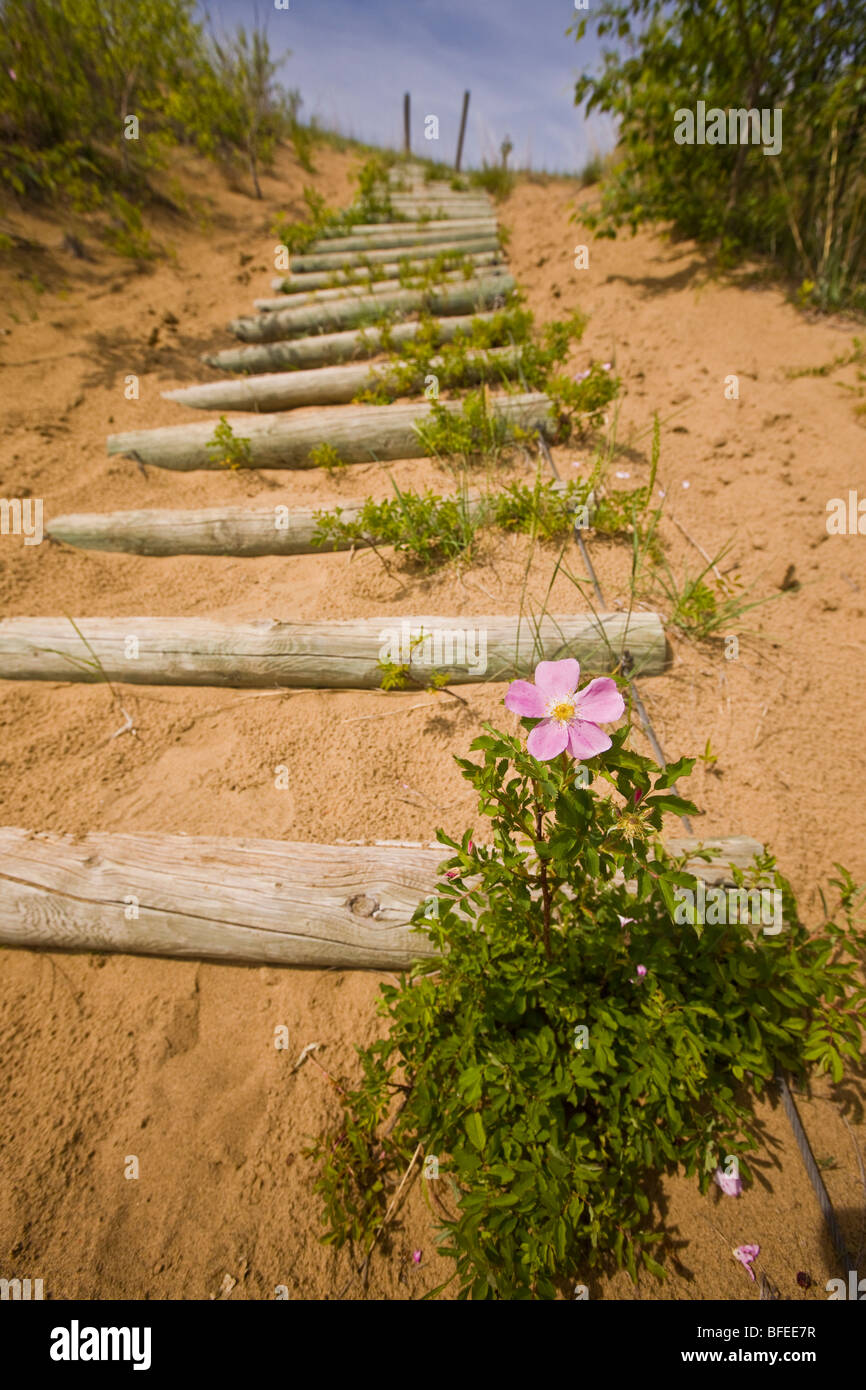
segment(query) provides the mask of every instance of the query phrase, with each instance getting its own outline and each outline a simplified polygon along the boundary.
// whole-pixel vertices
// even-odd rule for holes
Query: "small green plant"
[[[450,166],[438,161],[428,160],[424,162],[424,180],[426,184],[446,182],[452,177],[453,171]]]
[[[832,919],[811,932],[801,921],[790,887],[768,853],[734,881],[777,894],[782,931],[763,933],[750,913],[697,913],[698,880],[661,840],[664,816],[698,813],[673,787],[693,769],[686,757],[664,770],[631,749],[627,725],[608,736],[581,714],[576,661],[539,666],[535,685],[516,681],[505,698],[529,729],[529,744],[488,724],[457,765],[476,793],[486,835],[467,829],[459,840],[439,831],[444,856],[437,893],[416,910],[414,922],[440,954],[413,966],[400,984],[381,986],[380,1012],[387,1034],[358,1052],[356,1079],[340,1081],[338,1117],[313,1145],[329,1243],[348,1244],[365,1260],[383,1231],[398,1188],[416,1174],[419,1155],[432,1196],[440,1253],[452,1260],[459,1298],[517,1300],[572,1297],[574,1283],[607,1263],[664,1278],[665,1239],[659,1184],[664,1176],[684,1171],[705,1192],[728,1156],[736,1156],[742,1180],[752,1181],[746,1154],[761,1145],[752,1107],[780,1069],[804,1081],[813,1069],[841,1080],[845,1064],[860,1065],[866,992],[859,970],[866,934],[856,918],[856,889],[844,869],[832,882],[840,901]],[[592,719],[617,719],[613,681],[598,681]]]
[[[388,171],[391,160],[386,154],[377,154],[368,159],[358,173],[359,197],[351,208],[339,211],[330,208],[321,194],[311,187],[304,187],[303,194],[307,209],[307,216],[290,221],[281,213],[272,224],[273,232],[292,254],[300,254],[317,240],[349,233],[357,225],[381,221],[399,221],[406,220],[404,215],[396,211],[392,205]]]
[[[446,691],[452,698],[465,705],[465,700],[448,687],[449,676],[446,671],[432,670],[421,679],[412,667],[412,655],[419,647],[423,647],[429,636],[422,630],[411,638],[409,645],[409,662],[398,662],[385,659],[377,661],[377,666],[381,674],[381,690],[386,691],[400,691],[414,688],[432,693]]]
[[[578,175],[579,180],[584,187],[592,186],[600,182],[603,173],[604,163],[602,156],[597,153],[588,158]]]
[[[116,191],[110,194],[111,221],[103,233],[105,241],[115,252],[134,261],[143,262],[154,259],[157,253],[151,234],[144,224],[141,210]]]
[[[309,455],[310,465],[316,467],[323,467],[329,475],[344,471],[346,464],[338,450],[329,442],[323,441],[311,449]]]
[[[706,767],[709,772],[717,772],[718,755],[712,752],[711,745],[711,741],[708,737],[704,752],[698,756],[698,760]]]
[[[808,376],[815,377],[823,377],[842,367],[856,363],[862,363],[866,358],[866,340],[855,337],[851,350],[837,355],[830,361],[814,367],[786,369],[785,374],[790,380]]]
[[[657,564],[662,564],[663,556],[657,524],[660,513],[660,508],[648,516],[649,503],[652,499],[650,486],[624,491],[605,491],[599,500],[592,521],[592,526],[598,534],[613,537],[627,534],[635,538],[642,561],[645,556]]]
[[[478,523],[472,512],[465,491],[452,498],[443,498],[430,491],[420,494],[402,490],[392,478],[395,497],[378,502],[368,498],[352,522],[343,520],[342,509],[338,508],[332,513],[318,511],[313,515],[317,526],[312,542],[317,545],[390,545],[427,570],[470,553]]]
[[[441,459],[456,457],[469,467],[484,460],[495,462],[512,446],[524,438],[526,433],[521,427],[513,424],[503,415],[490,409],[486,390],[471,392],[460,402],[460,410],[447,409],[438,399],[431,402],[429,418],[415,423],[414,427],[427,455]]]
[[[585,523],[589,518],[589,485],[587,481],[575,480],[563,486],[537,476],[533,485],[516,482],[491,495],[487,503],[489,523],[507,531],[533,535],[544,541],[562,540],[572,534],[577,516]]]
[[[444,277],[455,272],[467,280],[477,274],[477,267],[468,256],[457,252],[442,252],[430,258],[421,266],[408,255],[401,256],[398,262],[398,277],[402,288],[425,291],[431,294],[440,288]]]
[[[556,425],[558,437],[564,439],[597,427],[603,422],[608,408],[620,391],[620,379],[610,371],[610,366],[594,362],[586,370],[573,379],[561,373],[548,377],[545,388],[553,402],[551,415]]]
[[[214,460],[218,466],[236,470],[252,467],[251,439],[236,436],[226,416],[222,415],[215,429],[213,439],[208,442],[206,447],[214,456]]]
[[[503,199],[509,195],[513,189],[515,182],[515,175],[501,164],[490,165],[484,160],[482,169],[473,171],[469,175],[470,186],[482,188],[498,200]]]
[[[575,516],[587,503],[588,483],[575,481],[563,488],[538,477],[533,485],[515,482],[501,490],[472,500],[464,490],[452,497],[442,497],[430,491],[420,494],[401,490],[393,478],[394,498],[377,501],[368,498],[352,520],[344,520],[343,509],[314,512],[316,527],[312,542],[317,546],[390,546],[429,572],[456,559],[470,559],[477,532],[484,526],[537,535],[544,541],[568,536],[574,526]]]
[[[358,393],[357,400],[382,405],[400,396],[416,394],[424,388],[430,375],[435,375],[438,390],[460,390],[483,382],[510,389],[510,382],[516,377],[523,391],[549,392],[556,403],[556,414],[560,428],[571,429],[569,413],[576,405],[566,406],[558,393],[554,368],[566,359],[573,344],[582,337],[587,317],[576,311],[569,319],[548,324],[538,334],[534,334],[532,313],[517,302],[485,319],[473,319],[471,327],[446,341],[439,322],[428,313],[421,313],[417,333],[412,340],[395,343],[389,333],[390,319],[384,314],[377,323],[382,335],[380,347],[389,354],[387,364],[375,368],[376,383]],[[592,382],[572,384],[584,409],[581,419],[593,419],[602,394],[618,391],[618,378],[611,378],[600,388],[596,373],[590,371]],[[516,349],[512,357],[496,356],[493,350],[504,347]]]
[[[721,583],[709,577],[730,548],[730,544],[721,549],[701,570],[693,575],[685,569],[680,580],[665,558],[649,572],[650,587],[655,586],[662,591],[670,606],[668,622],[687,636],[697,640],[705,640],[739,624],[745,613],[780,596],[777,592],[762,598],[749,600],[728,580]]]

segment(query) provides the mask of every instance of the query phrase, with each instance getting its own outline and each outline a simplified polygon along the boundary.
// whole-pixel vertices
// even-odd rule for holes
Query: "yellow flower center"
[[[551,712],[552,717],[561,722],[568,722],[574,718],[575,714],[575,707],[573,702],[567,700],[556,704],[553,708]]]
[[[640,813],[632,813],[626,812],[620,814],[616,827],[624,839],[631,843],[637,838],[646,834],[646,827]]]

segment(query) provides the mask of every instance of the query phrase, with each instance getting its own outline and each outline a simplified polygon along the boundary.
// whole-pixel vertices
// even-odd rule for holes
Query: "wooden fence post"
[[[455,166],[456,171],[460,173],[465,132],[470,96],[469,89],[464,92],[462,111]]]
[[[410,95],[408,92],[404,94],[404,154],[409,155],[411,151],[410,120]]]

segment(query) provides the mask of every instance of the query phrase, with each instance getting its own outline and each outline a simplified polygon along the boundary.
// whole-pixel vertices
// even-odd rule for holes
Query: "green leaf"
[[[700,815],[699,808],[690,801],[677,795],[669,794],[657,796],[653,795],[646,797],[642,803],[643,807],[650,807],[666,813],[681,815]]]
[[[642,1262],[647,1270],[656,1277],[663,1281],[667,1278],[667,1273],[663,1267],[651,1258],[646,1250],[641,1250],[641,1256]]]
[[[682,757],[676,761],[667,765],[660,777],[656,779],[653,790],[658,791],[671,786],[681,778],[689,776],[693,770],[696,762],[696,758]]]
[[[486,1141],[485,1130],[479,1113],[473,1111],[464,1117],[464,1126],[468,1137],[473,1146],[479,1151],[483,1149]]]

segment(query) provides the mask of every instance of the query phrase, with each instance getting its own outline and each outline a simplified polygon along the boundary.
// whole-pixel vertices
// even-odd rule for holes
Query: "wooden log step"
[[[451,249],[461,242],[486,237],[496,237],[497,225],[494,218],[467,221],[455,228],[446,223],[431,224],[433,231],[422,223],[418,228],[397,224],[398,230],[392,231],[350,235],[343,237],[323,238],[311,244],[308,250],[310,254],[371,251],[391,248],[401,254],[410,254],[417,247],[445,244]]]
[[[408,187],[390,189],[389,196],[391,202],[416,202],[421,203],[434,202],[481,203],[493,209],[495,205],[489,194],[480,189],[455,190],[443,185],[420,184]]]
[[[313,544],[317,526],[314,509],[290,509],[280,504],[267,508],[222,507],[194,510],[145,509],[98,514],[74,514],[57,516],[46,523],[46,535],[82,549],[155,556],[180,555],[228,555],[246,557],[324,553],[351,548],[350,542]],[[340,503],[341,520],[350,524],[358,519],[366,503],[358,500]],[[467,509],[475,517],[490,501],[485,495],[470,492],[467,496]],[[596,501],[591,493],[586,502],[591,517]],[[568,484],[560,482],[553,485],[555,491],[563,492]],[[372,543],[384,543],[372,534]]]
[[[396,195],[392,198],[392,205],[396,213],[403,214],[413,220],[422,220],[427,216],[436,221],[496,215],[494,205],[488,200],[481,200],[455,197],[447,198],[432,196],[416,197]]]
[[[244,342],[269,342],[288,339],[314,331],[324,332],[363,324],[386,312],[406,316],[425,310],[437,316],[465,315],[477,310],[504,304],[506,295],[515,287],[513,277],[499,275],[441,287],[431,290],[401,290],[385,295],[371,295],[352,297],[234,319],[228,329]]]
[[[360,283],[345,277],[336,285],[331,284],[333,277],[320,272],[308,275],[285,278],[273,277],[272,287],[281,293],[254,301],[254,307],[261,312],[271,312],[275,309],[296,307],[300,305],[363,295],[379,296],[402,290],[406,287],[399,278],[377,280],[370,283],[366,278]],[[470,280],[494,278],[509,274],[508,266],[495,262],[495,253],[489,253],[482,261],[483,270],[480,276],[471,275]],[[469,283],[462,269],[443,272],[438,283]],[[396,262],[393,268],[389,265],[382,267],[387,274],[397,275],[401,268]],[[311,281],[322,282],[321,287],[304,288]]]
[[[454,235],[456,240],[464,230],[480,228],[486,231],[497,226],[495,216],[492,212],[479,217],[469,218],[451,218],[438,221],[427,219],[414,219],[391,222],[355,224],[346,235],[352,238],[385,237],[397,235],[404,239],[413,238],[417,234],[430,234],[444,231]],[[317,248],[327,249],[342,238],[339,230],[329,233],[326,229],[319,240],[312,244]]]
[[[248,440],[249,460],[247,467],[280,469],[317,466],[309,456],[315,447],[327,441],[346,464],[423,457],[426,451],[416,428],[429,420],[433,409],[428,401],[383,406],[325,407],[300,417],[295,412],[233,417],[228,421],[236,438]],[[126,454],[138,462],[181,471],[222,468],[217,450],[206,447],[214,438],[214,421],[111,434],[108,438],[108,455]],[[542,431],[549,425],[550,399],[542,393],[490,397],[490,411],[513,428]],[[450,413],[459,413],[463,402],[456,400],[440,403]]]
[[[356,290],[371,292],[369,278],[364,267],[345,270],[312,272],[274,277],[271,282],[272,287],[286,293],[304,292],[318,289],[347,287],[347,291]],[[425,275],[431,268],[430,261],[407,261],[381,262],[377,268],[384,277],[383,281],[373,281],[373,292],[381,293],[385,278],[393,281],[405,268],[413,275]],[[487,273],[507,273],[500,250],[475,254],[461,258],[477,269],[487,267]],[[461,268],[442,273],[442,280],[459,279],[464,275]],[[403,288],[402,282],[398,281],[398,287]]]
[[[66,617],[8,618],[0,620],[0,679],[99,682],[103,680],[130,684],[246,688],[381,689],[383,675],[380,660],[406,665],[424,685],[434,670],[447,673],[448,684],[500,682],[531,674],[539,660],[575,656],[586,676],[610,673],[627,650],[637,675],[658,675],[666,668],[667,648],[662,621],[656,613],[642,612],[554,615],[539,620],[504,616],[391,616],[312,623],[264,621],[221,623],[205,619],[135,617],[74,619]],[[416,636],[424,639],[412,649]]]
[[[202,361],[211,366],[231,371],[251,372],[311,367],[372,357],[382,350],[382,332],[375,327],[361,330],[349,330],[332,334],[319,334],[297,339],[241,348],[224,349],[214,354],[203,354]],[[437,331],[442,341],[449,341],[460,334],[470,332],[474,322],[490,322],[494,316],[491,312],[474,315],[457,315],[437,320]],[[391,340],[396,344],[412,340],[419,333],[420,325],[416,320],[394,324],[390,331]]]
[[[375,388],[393,369],[393,363],[375,364],[360,363],[322,368],[314,370],[277,373],[200,384],[161,392],[162,397],[198,409],[268,412],[306,406],[351,403],[361,391]],[[466,353],[467,382],[496,381],[514,376],[521,356],[519,349],[506,347],[487,351]],[[436,357],[429,360],[430,371],[434,372],[443,359]],[[406,389],[402,395],[414,394]],[[418,389],[423,390],[423,378]],[[484,370],[488,364],[493,370]]]
[[[68,835],[0,827],[0,942],[11,947],[65,951],[98,951],[319,968],[406,970],[414,961],[437,955],[426,933],[409,928],[417,905],[436,895],[440,866],[449,854],[443,845],[323,845],[301,842],[145,833]],[[689,863],[690,872],[710,883],[731,882],[732,865],[746,870],[763,846],[746,836],[703,841],[722,852],[710,865],[699,859]],[[701,841],[667,841],[672,853],[696,852]]]
[[[361,266],[392,262],[406,256],[415,261],[435,258],[444,255],[456,256],[495,251],[499,249],[499,239],[495,233],[484,233],[462,241],[440,240],[431,244],[404,243],[391,248],[367,250],[307,253],[290,257],[291,270],[298,273],[330,270],[352,266]]]

